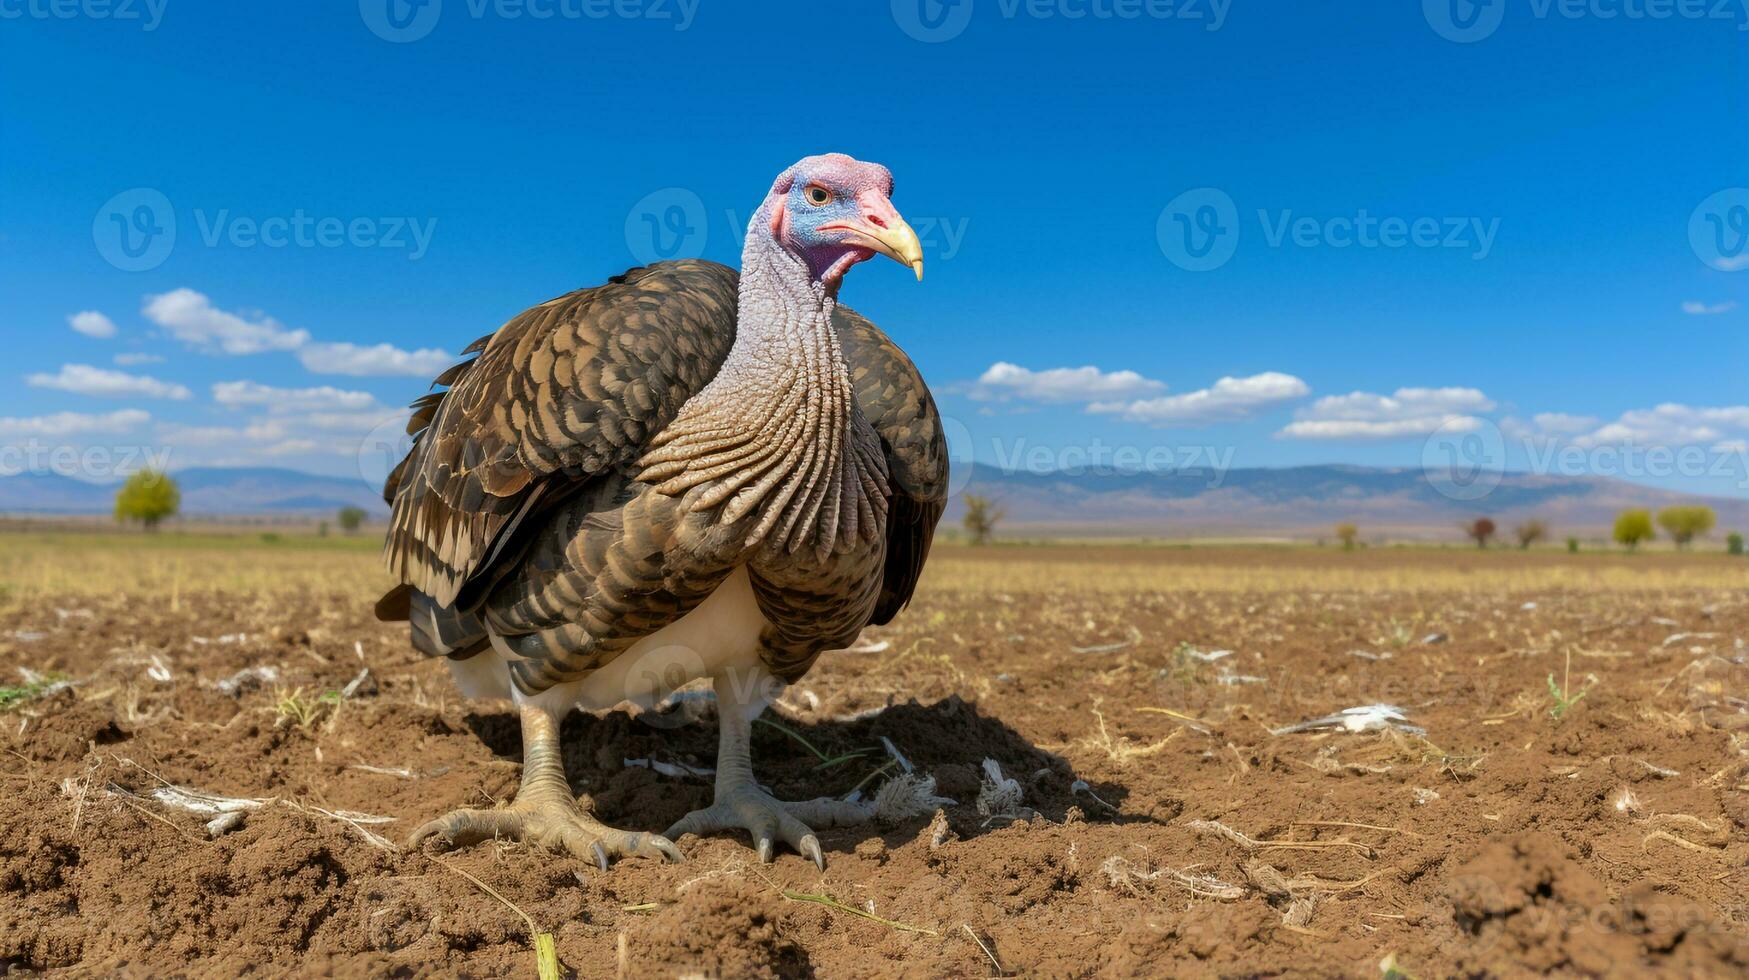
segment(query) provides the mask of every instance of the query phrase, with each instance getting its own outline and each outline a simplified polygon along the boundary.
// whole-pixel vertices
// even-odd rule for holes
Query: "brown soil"
[[[788,695],[779,721],[830,756],[870,749],[831,767],[775,727],[759,726],[753,747],[760,778],[784,799],[847,793],[884,761],[883,735],[959,804],[900,824],[824,830],[826,873],[790,853],[760,867],[740,837],[684,838],[685,865],[627,861],[608,871],[513,844],[475,846],[443,858],[486,882],[554,935],[563,965],[580,976],[993,976],[1299,975],[1376,975],[1388,955],[1411,976],[1555,974],[1729,976],[1749,972],[1748,607],[1740,593],[1489,592],[1485,585],[1458,593],[1173,592],[1118,595],[928,590],[893,627],[868,633],[887,650],[829,655]],[[489,805],[513,796],[519,771],[517,724],[507,707],[462,702],[441,664],[418,660],[399,631],[370,620],[368,595],[196,596],[33,601],[0,617],[0,680],[11,684],[19,667],[62,672],[78,684],[0,715],[0,973],[63,970],[83,975],[534,975],[532,944],[524,919],[430,856],[397,847],[418,823],[457,805]],[[569,718],[564,730],[572,784],[610,824],[656,831],[709,799],[709,782],[624,765],[628,758],[710,766],[715,725],[613,715]],[[1400,705],[1426,733],[1270,733],[1272,728],[1378,700]],[[207,819],[151,798],[163,784],[264,801],[232,832],[209,839]],[[1023,786],[1022,813],[988,818],[976,806],[985,758]],[[1571,654],[1570,688],[1589,692],[1556,720],[1546,677],[1560,679]],[[297,688],[311,718],[275,707]],[[390,823],[351,823],[322,812],[393,817]],[[793,896],[829,896],[878,920]],[[369,668],[350,699],[325,700]]]

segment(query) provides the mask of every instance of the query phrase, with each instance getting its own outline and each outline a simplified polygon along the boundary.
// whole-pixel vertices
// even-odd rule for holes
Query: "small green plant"
[[[277,695],[275,709],[279,718],[292,724],[301,729],[307,728],[335,706],[343,699],[340,691],[328,691],[311,700],[306,698],[303,687],[298,687],[289,692],[282,690]]]
[[[1740,555],[1744,554],[1744,536],[1739,532],[1732,532],[1726,537],[1727,553],[1731,555]],[[0,598],[3,598],[3,593],[0,593]]]
[[[1570,670],[1571,652],[1568,651],[1561,685],[1557,685],[1552,671],[1548,674],[1547,681],[1550,695],[1554,702],[1549,711],[1550,715],[1557,720],[1561,719],[1567,711],[1586,696],[1588,689],[1582,689],[1575,694],[1570,687]]]
[[[1580,540],[1574,536],[1570,536],[1566,538],[1566,545],[1568,553],[1573,554],[1579,553],[1580,549]]]
[[[9,711],[41,696],[57,685],[69,679],[66,675],[54,672],[32,673],[23,684],[16,686],[0,686],[0,714]]]
[[[275,532],[265,532],[260,535],[260,539],[263,543],[270,544],[277,544],[282,540],[281,535]]]

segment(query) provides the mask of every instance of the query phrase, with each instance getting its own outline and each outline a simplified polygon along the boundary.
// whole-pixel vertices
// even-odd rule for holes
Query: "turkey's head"
[[[764,228],[779,245],[803,259],[816,280],[835,290],[848,268],[881,253],[913,269],[920,281],[924,270],[919,238],[891,204],[892,178],[886,167],[835,153],[806,157],[779,175],[761,209]],[[761,230],[756,219],[755,234]]]

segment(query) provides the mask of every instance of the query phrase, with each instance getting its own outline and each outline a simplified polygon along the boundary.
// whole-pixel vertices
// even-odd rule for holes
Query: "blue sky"
[[[775,174],[802,155],[836,149],[892,168],[898,206],[926,240],[925,283],[888,262],[853,271],[841,299],[872,316],[912,353],[939,397],[959,455],[997,463],[1275,466],[1329,461],[1408,466],[1449,459],[1556,472],[1598,472],[1699,492],[1749,496],[1749,295],[1748,14],[1736,0],[1501,0],[1349,5],[1200,0],[992,0],[731,4],[709,0],[391,0],[267,5],[167,0],[0,0],[0,323],[7,337],[0,468],[68,468],[66,450],[98,449],[73,467],[90,478],[142,446],[178,465],[280,465],[335,474],[379,475],[383,427],[461,347],[530,305],[668,253],[737,261],[741,227]]]

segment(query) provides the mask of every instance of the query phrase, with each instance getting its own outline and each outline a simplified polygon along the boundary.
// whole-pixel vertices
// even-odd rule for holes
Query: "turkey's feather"
[[[391,571],[437,608],[472,609],[527,558],[530,532],[606,477],[615,483],[650,447],[683,404],[715,376],[734,340],[738,274],[720,263],[684,260],[635,269],[599,287],[576,291],[528,310],[463,352],[479,355],[444,372],[436,382],[451,387],[415,402],[414,445],[384,487],[393,512],[384,554]],[[946,450],[935,405],[913,364],[878,328],[852,311],[838,306],[834,320],[859,409],[878,434],[886,457],[891,504],[886,558],[874,622],[887,622],[911,597],[946,498]],[[409,603],[403,598],[380,607],[388,616],[406,616]]]

